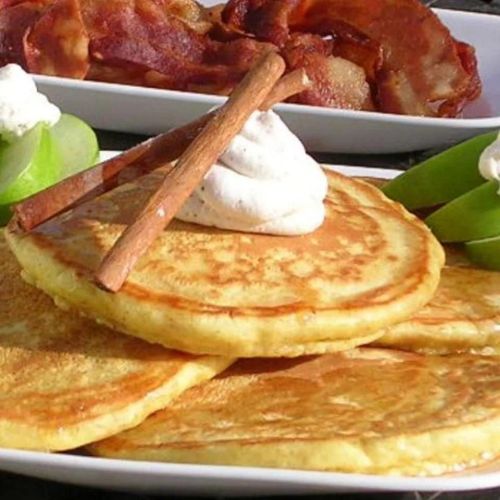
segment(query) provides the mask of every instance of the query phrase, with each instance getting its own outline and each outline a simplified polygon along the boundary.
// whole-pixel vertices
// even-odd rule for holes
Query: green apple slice
[[[96,135],[90,126],[80,119],[72,115],[66,114],[62,114],[60,120],[49,130],[55,147],[58,149],[61,161],[61,180],[89,167],[97,162],[99,158],[99,147]]]
[[[498,194],[499,186],[496,181],[489,181],[445,205],[425,219],[426,223],[441,242],[461,242],[486,238],[500,235],[500,195]]]
[[[479,266],[488,269],[500,271],[500,235],[495,237],[468,242],[465,245],[466,252],[470,260]]]
[[[47,187],[57,181],[60,177],[60,172],[58,167],[60,164],[58,152],[53,146],[47,126],[40,123],[13,143],[0,143],[0,224],[5,224],[10,218],[10,205],[34,193]]]
[[[388,197],[401,203],[410,210],[440,205],[446,203],[471,190],[485,182],[479,173],[478,166],[480,155],[497,137],[498,132],[490,132],[476,137],[459,144],[413,167],[403,174],[386,184],[382,189]]]

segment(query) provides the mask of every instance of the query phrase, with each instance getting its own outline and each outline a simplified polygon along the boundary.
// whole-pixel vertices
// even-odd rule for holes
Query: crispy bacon
[[[381,44],[353,26],[341,20],[330,20],[321,25],[315,26],[314,32],[326,36],[331,36],[333,41],[333,54],[348,60],[363,68],[368,78],[374,82],[377,73],[383,67],[384,57],[383,50]]]
[[[258,58],[266,52],[277,51],[276,47],[269,43],[259,42],[249,38],[238,38],[224,43],[218,42],[212,42],[208,44],[204,57],[205,62],[212,64],[220,64],[238,68],[244,72],[248,71]]]
[[[147,76],[152,72],[161,74],[162,78],[156,78],[156,85],[174,89],[185,89],[190,80],[197,75],[197,66],[202,60],[205,49],[204,37],[191,29],[176,17],[168,14],[158,2],[144,1],[113,0],[109,1],[82,0],[82,11],[85,24],[90,34],[90,51],[93,61],[100,63],[92,71],[93,76],[97,72],[100,80],[112,81],[111,76],[121,73],[128,73],[127,83],[134,81],[147,82]],[[106,64],[115,69],[105,70]],[[119,71],[122,67],[127,69]]]
[[[229,0],[224,6],[220,13],[221,20],[232,29],[242,32],[250,31],[246,17],[248,12],[255,12],[266,0]]]
[[[125,63],[143,67],[145,72],[152,70],[157,72],[164,76],[163,82],[167,88],[185,90],[192,84],[201,83],[215,85],[225,85],[228,79],[230,68],[219,65],[210,66],[194,62],[173,56],[166,50],[161,50],[145,40],[139,39],[112,37],[105,37],[91,42],[91,52],[96,59],[116,66]]]
[[[34,2],[24,2],[16,5],[8,6],[0,10],[0,65],[4,65],[10,63],[16,63],[21,65],[26,68],[26,60],[24,52],[24,41],[31,27],[41,15],[41,6]]]
[[[367,109],[371,108],[370,90],[363,69],[350,61],[332,55],[334,40],[326,40],[317,35],[305,34],[293,34],[283,49],[282,53],[290,69],[304,68],[313,83],[311,88],[293,97],[291,101],[305,104],[350,109]]]
[[[16,6],[14,5],[23,4],[31,4],[35,5],[35,3],[38,8],[41,8],[46,5],[48,5],[54,0],[0,0],[0,11],[6,8]]]
[[[115,68],[122,66],[126,67],[129,76],[126,81],[137,81],[142,68],[142,75],[139,79],[146,85],[181,90],[190,90],[217,93],[227,93],[233,88],[265,50],[269,50],[270,46],[247,38],[221,43],[195,31],[176,15],[171,15],[165,8],[167,2],[145,0],[132,2],[122,2],[122,11],[120,16],[113,16],[109,11],[115,11],[116,7],[107,2],[97,3],[86,0],[86,5],[83,10],[85,22],[91,34],[90,50],[93,60],[100,64],[91,71],[94,76],[98,71],[101,80],[115,74],[117,71],[105,71],[104,66],[109,65]],[[107,19],[107,23],[102,23],[102,19]]]
[[[156,46],[178,51],[177,57],[200,58],[204,48],[204,37],[190,28],[174,15],[170,15],[154,0],[80,0],[83,20],[92,41],[107,37],[126,40],[131,39],[145,41]]]
[[[57,0],[48,7],[32,27],[24,41],[24,53],[28,70],[33,73],[52,75],[81,79],[86,76],[89,66],[89,54],[88,49],[89,39],[81,17],[79,4],[77,0]]]
[[[94,10],[91,15],[84,9],[84,19],[90,33],[92,55],[101,61],[107,58],[101,54],[101,50],[110,53],[106,46],[111,45],[113,50],[119,50],[124,54],[136,45],[138,50],[145,51],[148,45],[150,54],[148,59],[162,57],[162,51],[170,52],[169,56],[182,62],[192,63],[201,62],[205,48],[204,37],[189,29],[180,21],[174,17],[168,17],[158,10],[154,16],[152,11],[146,11],[142,8],[147,2],[138,3],[137,8],[132,5],[128,7],[122,6],[122,11],[119,16],[106,14],[110,4],[102,4],[102,9]],[[127,45],[122,50],[117,46],[121,43]],[[152,52],[157,52],[156,56],[152,56]],[[144,65],[148,65],[148,61],[146,60]],[[104,18],[107,22],[101,23]],[[131,53],[128,57],[134,57]]]
[[[108,62],[105,64],[95,60],[91,60],[90,66],[87,75],[87,79],[97,81],[113,83],[119,82],[123,84],[142,86],[155,86],[155,85],[146,85],[146,74],[143,67],[139,67],[132,64],[122,64],[114,66]],[[166,88],[166,83],[165,86],[159,85],[160,88]]]
[[[289,36],[289,18],[292,13],[301,6],[301,0],[230,0],[226,6],[222,13],[222,18],[226,23],[235,28],[253,34],[259,39],[271,42],[281,48],[286,43]]]
[[[191,29],[200,34],[206,34],[212,27],[212,22],[210,18],[208,10],[191,0],[153,0],[164,12],[167,16],[173,16],[187,24]]]
[[[435,115],[435,111],[418,94],[406,74],[402,71],[384,69],[378,73],[376,83],[376,98],[379,109],[387,113],[402,114],[425,116],[431,116]]]
[[[383,88],[379,93],[379,106],[382,111],[401,112],[412,114],[434,115],[431,103],[439,101],[453,100],[466,95],[470,84],[471,76],[464,67],[453,39],[448,30],[431,10],[427,8],[417,0],[371,0],[368,5],[365,0],[307,0],[307,6],[302,12],[300,18],[294,17],[291,21],[291,29],[315,31],[316,26],[326,27],[329,22],[343,21],[353,26],[381,44],[384,52],[384,58],[381,76],[376,83]]]
[[[221,17],[230,25],[254,35],[259,39],[272,41],[283,47],[292,32],[308,32],[332,37],[334,44],[333,53],[363,67],[370,82],[380,110],[388,112],[429,115],[453,115],[469,100],[476,97],[480,91],[479,80],[474,53],[453,40],[448,30],[432,11],[416,0],[309,0],[230,0]]]
[[[478,66],[474,48],[468,44],[455,40],[456,49],[465,70],[470,75],[470,80],[467,88],[462,95],[449,99],[439,106],[438,115],[444,117],[457,117],[462,111],[467,102],[474,100],[481,94],[482,86],[478,71]]]
[[[431,11],[416,0],[230,0],[224,8],[205,9],[192,0],[0,0],[0,63],[17,62],[33,72],[165,88],[227,94],[266,50],[279,50],[287,60],[289,69],[305,68],[313,82],[312,88],[297,97],[295,101],[310,104],[429,116],[456,116],[466,103],[478,96],[481,90],[474,49],[468,45],[454,40],[447,29]]]

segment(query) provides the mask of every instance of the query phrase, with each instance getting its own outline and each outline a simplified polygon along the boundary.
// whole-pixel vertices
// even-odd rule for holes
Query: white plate
[[[291,495],[307,494],[380,491],[451,491],[488,489],[500,486],[500,470],[459,476],[431,478],[412,478],[349,474],[241,467],[211,466],[115,460],[65,454],[56,454],[0,449],[0,468],[7,471],[70,484],[139,493],[226,496]]]
[[[500,16],[441,10],[436,11],[457,38],[471,43],[477,50],[484,89],[482,97],[467,107],[464,119],[427,118],[322,108],[292,104],[284,104],[276,107],[284,119],[311,151],[345,153],[396,153],[447,145],[492,129],[500,129]],[[124,85],[82,81],[37,75],[36,80],[42,92],[65,111],[79,115],[97,128],[146,134],[156,134],[188,122],[222,101],[221,97],[183,92],[136,87]],[[205,5],[216,2],[205,0]]]
[[[66,483],[132,492],[141,492],[171,494],[224,496],[293,495],[319,493],[329,493],[379,491],[451,491],[481,489],[500,487],[500,464],[490,465],[478,470],[452,476],[429,478],[397,477],[258,468],[160,463],[106,459],[69,454],[54,454],[4,449],[0,449],[0,470]],[[358,167],[331,166],[333,169],[349,175],[389,179],[399,175],[400,171]],[[108,158],[117,152],[103,152],[103,159]]]
[[[464,119],[447,119],[415,117],[366,112],[331,109],[290,104],[284,104],[276,107],[286,122],[311,151],[345,153],[396,153],[447,145],[492,129],[500,129],[500,16],[441,10],[436,10],[438,14],[456,37],[476,46],[484,89],[481,98],[467,107]],[[210,108],[224,100],[220,97],[190,93],[66,79],[54,77],[38,76],[36,80],[42,92],[67,112],[77,114],[97,128],[147,134],[156,134],[185,123],[204,113]],[[208,4],[215,0],[204,0]]]

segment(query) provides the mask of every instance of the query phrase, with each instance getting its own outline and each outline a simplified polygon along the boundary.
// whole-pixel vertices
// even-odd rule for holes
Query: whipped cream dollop
[[[497,137],[497,139],[484,150],[481,155],[479,161],[479,171],[482,177],[488,180],[496,180],[500,183],[500,131]],[[498,194],[500,195],[500,184],[499,186]]]
[[[10,141],[23,135],[41,121],[50,126],[54,125],[60,118],[61,112],[56,106],[48,101],[47,97],[39,93],[31,76],[16,64],[8,64],[0,69],[0,137],[5,140]]]
[[[319,165],[306,152],[301,142],[288,128],[276,113],[256,111],[250,117],[241,131],[232,141],[216,164],[212,166],[202,182],[180,210],[176,217],[185,221],[237,231],[283,235],[298,235],[310,233],[319,227],[324,222],[325,212],[323,201],[327,192],[327,178]]]

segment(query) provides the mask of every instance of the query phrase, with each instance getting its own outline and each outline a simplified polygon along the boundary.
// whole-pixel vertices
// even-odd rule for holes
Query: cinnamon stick
[[[274,53],[268,53],[246,76],[234,90],[226,103],[214,115],[181,156],[175,168],[168,173],[162,183],[134,222],[123,233],[104,259],[96,274],[96,281],[104,288],[111,291],[119,290],[138,259],[144,254],[154,240],[173,218],[178,210],[191,194],[209,169],[243,126],[251,114],[262,104],[272,88],[285,69],[285,64],[282,58]]]
[[[187,124],[149,139],[111,159],[100,163],[82,172],[76,174],[18,203],[14,208],[14,213],[20,228],[26,231],[30,230],[71,207],[76,206],[124,183],[135,179],[178,158],[213,116],[215,111],[202,116]],[[287,74],[279,80],[260,108],[265,110],[306,88],[310,83],[305,71],[300,69]]]
[[[306,89],[311,85],[311,80],[309,79],[305,70],[302,68],[289,73],[281,78],[273,88],[260,108],[261,110],[266,111],[273,107],[275,104],[279,103],[296,94],[301,92]]]

